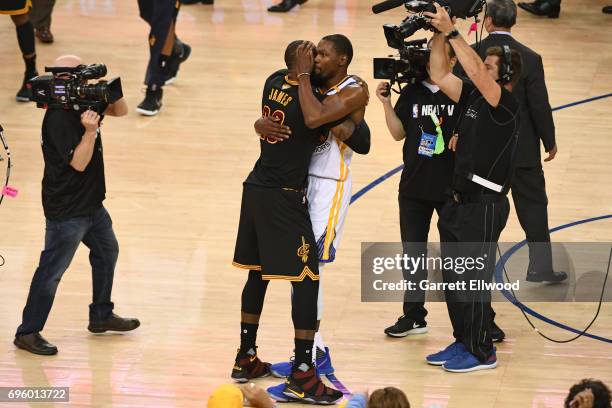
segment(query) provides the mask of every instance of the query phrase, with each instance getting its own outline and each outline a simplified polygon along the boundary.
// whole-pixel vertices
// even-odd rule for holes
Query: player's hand
[[[391,100],[390,85],[387,81],[383,81],[378,84],[378,85],[376,89],[376,94],[378,98],[383,104],[387,104],[391,105]]]
[[[570,408],[593,408],[594,396],[591,389],[588,388],[575,395],[574,399],[569,404]]]
[[[257,386],[253,383],[249,383],[241,388],[242,392],[245,397],[249,402],[251,406],[258,408],[273,408],[274,404],[268,394],[265,390]]]
[[[84,126],[87,133],[97,133],[97,128],[98,130],[100,117],[95,111],[91,110],[87,110],[81,114],[81,124]]]
[[[313,42],[308,41],[304,41],[297,49],[296,54],[296,66],[297,74],[306,73],[312,73],[313,68],[314,64],[314,56],[316,47]]]
[[[456,151],[456,147],[458,140],[458,135],[456,134],[454,134],[451,138],[448,145],[448,148],[453,151]]]
[[[423,12],[423,15],[429,17],[431,25],[435,27],[439,31],[445,35],[447,35],[455,29],[454,24],[445,8],[441,7],[438,3],[434,2],[433,4],[436,10],[436,13],[427,12]]]
[[[279,119],[275,117],[266,116],[260,118],[256,121],[254,126],[257,133],[266,136],[267,139],[271,141],[277,141],[275,142],[283,141],[289,138],[291,134],[291,130],[289,126],[281,124]]]
[[[551,149],[547,151],[548,155],[549,156],[544,159],[544,162],[548,162],[553,160],[555,157],[558,151],[556,144],[555,144]]]

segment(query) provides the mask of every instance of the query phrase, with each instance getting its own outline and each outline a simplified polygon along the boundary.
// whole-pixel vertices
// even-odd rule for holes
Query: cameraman
[[[507,195],[511,178],[520,122],[520,104],[511,92],[521,77],[522,61],[519,53],[506,46],[489,48],[484,62],[459,34],[445,9],[434,3],[436,13],[424,12],[439,33],[434,35],[430,65],[431,78],[450,99],[465,107],[459,119],[458,136],[453,136],[450,144],[456,152],[452,197],[442,209],[438,225],[442,242],[443,258],[455,242],[463,246],[461,256],[466,255],[473,260],[485,258],[484,267],[464,271],[443,270],[446,279],[474,283],[491,282],[495,265],[497,242],[508,218],[509,206]],[[492,343],[490,323],[491,319],[490,290],[471,291],[462,290],[445,293],[455,341],[445,349],[426,358],[429,364],[440,365],[450,372],[465,372],[495,368],[497,364],[495,349]],[[463,81],[452,73],[446,63],[444,48],[445,39],[450,43],[471,82]]]
[[[380,82],[375,93],[383,105],[387,126],[392,137],[397,141],[404,140],[403,149],[403,159],[404,165],[399,186],[399,194],[400,230],[404,253],[418,258],[421,254],[427,255],[427,244],[431,220],[434,210],[439,214],[445,202],[446,192],[450,185],[454,163],[454,154],[446,146],[450,140],[460,114],[461,108],[447,96],[427,77],[426,79],[404,86],[394,109],[391,103],[389,83]],[[403,337],[408,335],[426,333],[428,329],[425,319],[428,313],[424,306],[425,296],[423,291],[406,291],[403,307],[403,314],[396,323],[384,330],[387,335],[393,337]],[[415,271],[404,270],[404,279],[417,282],[427,279],[427,269],[422,267]],[[457,60],[452,47],[447,43],[444,63],[451,71]],[[430,142],[436,145],[438,149],[424,149],[422,144]],[[429,73],[429,62],[426,71]]]
[[[102,204],[105,197],[105,182],[100,124],[104,116],[90,110],[81,113],[62,109],[49,109],[45,114],[42,127],[42,148],[45,165],[42,187],[42,202],[46,219],[45,247],[32,280],[26,305],[23,311],[23,320],[16,333],[14,345],[35,354],[52,355],[57,353],[57,348],[48,342],[40,335],[51,309],[59,281],[69,265],[80,243],[84,243],[90,250],[89,258],[92,268],[93,290],[93,300],[89,308],[89,331],[96,333],[108,331],[128,331],[137,328],[140,324],[137,319],[124,319],[112,313],[111,293],[115,266],[119,251],[110,216]],[[127,115],[127,104],[121,99],[105,108],[104,114],[115,116]],[[62,56],[55,60],[54,67],[76,67],[82,63],[77,56]]]

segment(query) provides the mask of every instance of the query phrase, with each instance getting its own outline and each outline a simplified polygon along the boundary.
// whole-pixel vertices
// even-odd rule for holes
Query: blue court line
[[[520,308],[526,313],[554,326],[573,332],[577,334],[582,332],[582,331],[555,321],[529,308],[516,299],[508,291],[501,291],[504,295],[511,303]],[[352,196],[350,205],[352,204],[369,191],[402,170],[403,164],[386,173],[365,186]],[[521,241],[505,253],[496,265],[495,277],[498,282],[503,281],[498,279],[501,275],[500,265],[505,262],[520,248],[526,244],[526,241]],[[552,108],[552,112],[583,104],[610,97],[612,97],[612,93],[605,94],[589,98]],[[573,222],[556,227],[549,230],[552,233],[562,229],[568,228],[585,223],[592,222],[608,218],[612,218],[612,214]],[[600,336],[585,333],[584,336],[612,344],[612,339],[605,338]]]
[[[581,333],[582,331],[560,323],[545,316],[526,306],[513,296],[512,293],[504,289],[500,291],[506,298],[506,299],[526,313],[543,321],[549,324],[577,334]],[[496,264],[495,275],[495,280],[498,282],[504,282],[503,275],[503,266],[509,259],[515,253],[528,242],[524,240],[515,245],[503,254]],[[612,214],[576,221],[550,229],[551,233],[578,225],[612,218]],[[587,332],[584,336],[608,343],[612,343],[612,339],[591,334]]]

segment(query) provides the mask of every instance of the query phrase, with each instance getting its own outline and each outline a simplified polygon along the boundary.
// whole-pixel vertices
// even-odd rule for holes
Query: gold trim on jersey
[[[299,282],[303,281],[306,277],[310,277],[314,281],[319,281],[319,276],[314,274],[307,265],[306,265],[299,276],[275,275],[266,275],[262,274],[262,280],[280,280],[295,281]]]
[[[339,82],[335,85],[330,88],[326,91],[324,93],[326,94],[332,90],[336,90],[338,93],[342,90],[339,87],[346,81],[349,79],[353,78],[352,77],[351,75],[347,75]]]
[[[336,229],[341,211],[344,192],[344,183],[348,175],[349,170],[344,161],[344,152],[348,146],[336,139],[336,141],[340,150],[340,172],[330,211],[328,218],[328,223],[323,248],[322,261],[329,260],[329,251],[336,234]]]
[[[262,269],[263,268],[259,265],[244,265],[234,261],[233,260],[232,265],[238,268],[252,270],[261,271]]]
[[[0,14],[7,15],[22,15],[28,13],[31,8],[32,8],[32,4],[31,0],[26,0],[24,8],[20,9],[10,10],[4,10],[0,9]]]
[[[289,79],[289,74],[285,75],[284,80],[289,84],[294,86],[298,86],[299,84],[299,82],[295,80],[296,81]]]

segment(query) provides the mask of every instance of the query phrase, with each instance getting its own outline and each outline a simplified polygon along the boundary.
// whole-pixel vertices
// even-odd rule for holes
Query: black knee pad
[[[23,55],[29,55],[35,53],[35,48],[34,29],[32,24],[29,20],[27,23],[17,26],[16,27],[17,37],[19,46],[21,51]]]
[[[243,290],[242,295],[241,311],[247,313],[259,315],[262,311],[266,292],[269,281],[262,279],[261,272],[257,271],[251,270]]]
[[[292,318],[295,329],[304,330],[316,330],[317,312],[317,306],[319,287],[319,280],[314,281],[307,277],[302,282],[292,282],[293,289],[292,304]]]

